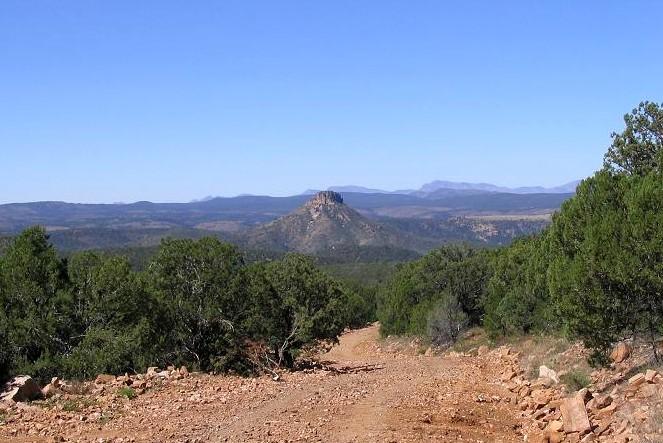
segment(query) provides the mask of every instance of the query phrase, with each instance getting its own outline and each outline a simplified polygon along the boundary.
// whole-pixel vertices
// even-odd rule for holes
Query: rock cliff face
[[[338,247],[357,246],[401,246],[402,238],[396,231],[369,220],[345,204],[341,195],[332,191],[324,191],[318,193],[310,200],[292,213],[254,229],[247,236],[247,242],[250,247],[261,249],[291,251],[314,254],[323,253]]]
[[[343,200],[342,195],[338,193],[333,191],[321,191],[316,194],[312,199],[307,202],[306,207],[318,207],[328,205],[343,204]]]

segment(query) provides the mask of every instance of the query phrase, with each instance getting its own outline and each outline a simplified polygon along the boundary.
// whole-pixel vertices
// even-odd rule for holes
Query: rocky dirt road
[[[116,399],[111,405],[101,401],[87,402],[79,412],[28,406],[8,423],[0,427],[0,441],[75,441],[114,442],[149,441],[196,442],[211,441],[234,442],[290,442],[309,441],[332,442],[510,442],[523,441],[517,405],[504,401],[509,393],[498,380],[504,368],[496,358],[461,356],[425,356],[414,352],[390,351],[378,342],[377,325],[342,335],[340,344],[320,357],[338,367],[358,368],[344,373],[322,370],[285,374],[278,383],[269,378],[247,379],[236,377],[200,375],[174,381],[152,390],[132,400]]]

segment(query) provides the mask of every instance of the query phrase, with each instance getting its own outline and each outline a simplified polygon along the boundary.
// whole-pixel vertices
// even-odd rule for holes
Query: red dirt
[[[253,379],[226,376],[196,375],[152,389],[134,399],[97,400],[80,411],[72,412],[28,406],[0,426],[0,441],[10,441],[179,442],[225,441],[230,442],[422,442],[429,441],[488,442],[522,442],[520,411],[517,405],[500,400],[508,396],[508,392],[498,380],[504,366],[491,356],[428,356],[382,350],[379,344],[377,325],[363,329],[349,332],[342,336],[339,344],[320,359],[334,361],[336,366],[376,365],[377,369],[365,372],[339,374],[321,370],[285,374],[278,383],[266,377]]]

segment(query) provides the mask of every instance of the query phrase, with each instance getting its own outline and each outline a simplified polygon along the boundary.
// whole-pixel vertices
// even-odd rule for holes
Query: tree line
[[[663,105],[644,101],[624,118],[626,128],[620,133],[613,133],[611,146],[605,155],[603,168],[579,184],[575,196],[565,202],[542,233],[518,240],[505,249],[480,251],[458,246],[447,246],[401,268],[382,290],[378,314],[384,334],[425,333],[440,343],[452,343],[464,327],[482,324],[492,336],[504,336],[533,332],[558,333],[581,339],[594,351],[592,358],[597,364],[605,360],[607,351],[615,342],[628,337],[640,336],[649,339],[656,354],[656,343],[663,331]]]
[[[287,255],[280,259],[248,263],[235,247],[214,238],[165,240],[144,270],[136,271],[126,257],[95,252],[82,252],[60,259],[43,228],[33,226],[11,240],[0,260],[0,378],[5,379],[13,374],[27,373],[44,380],[54,377],[89,378],[101,373],[139,372],[150,366],[185,365],[198,370],[247,373],[291,366],[299,352],[319,340],[335,340],[345,327],[362,324],[371,319],[374,311],[357,292],[324,273],[307,258],[300,255]]]

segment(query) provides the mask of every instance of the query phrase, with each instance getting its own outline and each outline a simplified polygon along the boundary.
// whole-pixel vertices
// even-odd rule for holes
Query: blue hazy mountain
[[[438,197],[450,195],[485,193],[537,194],[559,194],[574,193],[577,186],[581,180],[577,180],[557,186],[552,187],[534,186],[512,187],[499,186],[489,183],[458,182],[441,180],[437,180],[425,184],[418,189],[406,189],[391,191],[355,185],[331,186],[326,190],[342,193],[387,194],[395,194],[416,195],[420,197]],[[304,195],[313,195],[321,191],[316,189],[308,189],[301,194]]]

